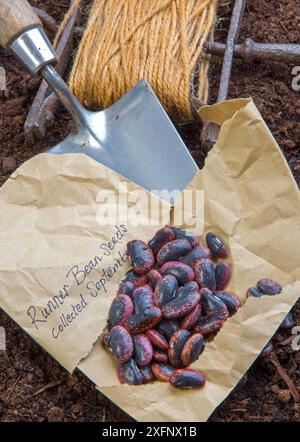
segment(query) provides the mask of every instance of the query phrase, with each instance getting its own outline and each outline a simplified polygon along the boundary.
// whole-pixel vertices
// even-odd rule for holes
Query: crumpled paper
[[[187,189],[204,191],[204,219],[199,219],[198,225],[204,224],[204,233],[209,230],[220,233],[229,244],[234,272],[229,288],[241,298],[243,306],[236,315],[229,319],[193,366],[204,371],[208,381],[202,390],[183,391],[174,389],[168,384],[158,382],[136,387],[120,384],[115,373],[115,361],[99,344],[98,337],[105,325],[108,310],[121,277],[130,267],[125,253],[127,241],[133,238],[149,239],[163,223],[144,226],[134,224],[136,217],[133,212],[126,224],[119,218],[118,225],[99,226],[96,215],[104,209],[99,190],[120,191],[129,206],[133,204],[128,196],[139,187],[84,155],[73,154],[61,155],[41,154],[21,166],[0,190],[0,207],[1,213],[0,236],[2,251],[0,258],[0,306],[28,333],[70,372],[77,366],[96,384],[99,390],[137,420],[146,421],[204,421],[235,386],[272,336],[300,294],[300,200],[298,188],[280,150],[252,101],[244,99],[230,101],[203,108],[200,114],[203,120],[216,122],[222,126],[218,141],[207,157],[204,169],[198,172]],[[284,288],[279,296],[245,299],[246,290],[264,276],[279,281]],[[166,212],[171,210],[167,203],[162,203]],[[202,210],[192,216],[202,218]],[[114,210],[107,203],[106,210]]]

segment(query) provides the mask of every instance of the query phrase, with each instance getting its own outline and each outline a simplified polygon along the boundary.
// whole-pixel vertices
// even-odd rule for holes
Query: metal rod
[[[246,0],[236,0],[234,6],[226,44],[225,44],[223,63],[221,72],[217,102],[227,99],[228,94],[233,58],[234,46],[237,41],[239,33],[246,2]],[[204,124],[202,132],[202,146],[204,150],[209,151],[216,142],[220,132],[220,126],[212,122],[209,122]]]
[[[46,82],[47,82],[57,95],[64,106],[69,112],[72,116],[72,117],[78,128],[88,126],[87,117],[87,112],[82,106],[76,97],[72,93],[61,77],[51,65],[46,65],[41,71],[41,73]]]
[[[41,83],[28,114],[24,125],[25,131],[25,138],[27,145],[33,145],[36,141],[40,141],[45,136],[47,128],[54,122],[54,115],[59,105],[59,101],[56,95],[44,80]],[[63,76],[67,67],[74,48],[73,36],[76,29],[76,24],[80,16],[80,7],[78,6],[70,18],[58,42],[56,49],[58,60],[56,67],[56,71],[62,76]],[[70,0],[70,8],[73,4],[74,0]],[[57,25],[55,25],[55,33],[57,30]]]
[[[233,59],[234,49],[234,44],[236,43],[240,27],[240,25],[245,6],[245,0],[236,0],[234,6],[229,30],[227,38],[226,47],[224,54],[224,58],[220,80],[220,86],[217,101],[218,102],[225,100],[228,96],[229,86]]]
[[[234,45],[233,51],[234,57],[253,60],[252,59],[283,62],[290,63],[300,63],[300,44],[269,44],[257,43],[248,37],[243,43]],[[221,43],[211,42],[207,42],[205,46],[208,53],[214,55],[223,56],[226,49],[226,45]]]

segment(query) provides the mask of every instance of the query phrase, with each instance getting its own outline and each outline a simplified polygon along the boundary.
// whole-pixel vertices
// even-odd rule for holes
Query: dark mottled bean
[[[154,306],[154,297],[153,292],[150,286],[148,285],[143,285],[145,286],[138,287],[135,289],[132,296],[132,300],[134,308],[134,314],[142,314],[146,309],[151,307]]]
[[[253,297],[258,298],[264,295],[255,287],[251,287],[247,290],[246,294],[247,298],[249,297]]]
[[[128,318],[128,317],[132,315],[133,311],[133,303],[130,297],[122,293],[113,300],[109,310],[108,317],[108,325],[110,329],[116,325],[123,325]]]
[[[194,329],[197,332],[202,334],[203,335],[208,335],[217,331],[222,327],[227,318],[225,318],[218,312],[216,313],[212,313],[208,315],[203,317],[195,324]]]
[[[134,350],[133,354],[133,358],[137,364],[141,366],[145,366],[149,364],[152,360],[153,356],[153,348],[151,343],[148,337],[144,334],[141,333],[134,336],[133,337],[133,346]]]
[[[282,290],[282,287],[276,282],[270,279],[262,279],[257,282],[257,289],[262,293],[265,295],[273,295],[280,294]]]
[[[212,333],[220,329],[224,322],[228,319],[229,315],[228,309],[223,301],[212,293],[209,289],[204,288],[200,290],[201,300],[201,304],[203,311],[206,316],[203,317],[195,324],[194,329],[195,331],[205,335]]]
[[[158,331],[162,334],[169,340],[174,333],[179,329],[179,324],[177,320],[170,320],[162,318],[160,322],[156,327]]]
[[[177,279],[180,284],[184,284],[193,280],[195,275],[193,270],[191,267],[184,264],[178,261],[171,261],[166,263],[162,266],[160,270],[163,275],[172,275]]]
[[[187,296],[190,292],[197,291],[199,291],[199,286],[196,281],[191,281],[186,283],[181,287],[177,290],[177,294],[176,297],[183,297]]]
[[[133,283],[129,281],[125,282],[120,283],[118,290],[117,295],[124,294],[131,297],[135,287]]]
[[[161,363],[167,363],[168,361],[168,354],[164,351],[160,349],[155,349],[153,353],[153,360],[154,360]]]
[[[151,365],[146,365],[148,366],[140,367],[139,371],[142,376],[143,383],[147,383],[152,381],[154,378],[151,368]]]
[[[158,282],[162,277],[161,273],[157,270],[156,269],[152,269],[147,274],[148,279],[153,290],[155,289]]]
[[[183,239],[179,239],[170,242],[165,245],[161,248],[157,254],[157,261],[159,265],[163,265],[165,263],[169,261],[175,261],[179,258],[183,256],[190,251],[192,247],[188,240]]]
[[[190,232],[188,232],[179,228],[175,227],[173,227],[173,231],[175,232],[176,238],[177,239],[184,239],[190,242],[190,243],[192,247],[196,247],[199,246],[199,240],[198,236]]]
[[[211,290],[210,290],[206,288],[202,288],[204,289],[200,289],[200,294],[201,298],[200,302],[204,313],[206,315],[213,313],[220,312],[224,314],[224,315],[228,317],[228,310],[224,302],[219,298],[214,295]]]
[[[174,299],[178,285],[177,279],[172,275],[166,275],[161,278],[158,282],[155,289],[154,294],[154,299],[155,305],[161,308],[161,307],[169,302],[173,299]]]
[[[295,326],[295,322],[291,313],[288,313],[286,317],[284,319],[280,326],[281,329],[289,330]]]
[[[154,236],[148,243],[148,244],[156,256],[158,252],[163,246],[172,241],[176,238],[174,230],[170,227],[166,226],[159,230],[158,230]]]
[[[208,247],[211,251],[214,258],[223,258],[221,259],[227,258],[229,253],[227,247],[221,238],[220,238],[216,235],[210,232],[209,231],[206,235],[206,242]]]
[[[131,263],[133,269],[135,273],[140,274],[145,274],[149,272],[154,264],[155,260],[153,253],[150,247],[144,242],[140,240],[133,240],[127,243],[127,252],[129,256]]]
[[[181,356],[181,360],[184,367],[188,366],[198,359],[199,355],[200,356],[204,349],[204,339],[202,334],[200,333],[196,333],[190,337],[186,342],[182,351]]]
[[[240,307],[241,307],[241,303],[239,298],[234,294],[229,292],[223,291],[216,291],[216,296],[224,302],[227,308],[230,315],[235,314]]]
[[[142,374],[140,372],[134,360],[132,359],[127,362],[123,364],[120,365],[117,370],[117,375],[119,379],[122,384],[137,385],[138,385],[142,384],[143,380]]]
[[[209,288],[212,292],[216,290],[216,282],[214,265],[212,261],[209,259],[205,258],[195,262],[194,266],[195,276],[195,280],[199,285],[202,288],[207,287],[205,288]]]
[[[216,265],[215,269],[216,289],[219,290],[223,290],[226,288],[230,281],[232,273],[232,268],[231,264],[222,262]]]
[[[127,330],[123,327],[118,325],[111,329],[110,334],[109,344],[113,354],[120,363],[124,363],[130,360],[132,356],[133,352],[133,342],[131,337]]]
[[[168,350],[168,342],[164,336],[159,332],[156,330],[153,329],[151,330],[146,331],[146,334],[149,339],[152,343],[154,345],[159,348],[163,350]]]
[[[190,330],[200,318],[201,314],[201,305],[198,303],[193,310],[189,313],[181,320],[180,327],[182,329]]]
[[[178,290],[176,298],[171,301],[162,307],[162,313],[165,318],[170,319],[181,317],[187,314],[193,310],[195,306],[200,302],[200,296],[198,286],[194,281],[186,284]]]
[[[122,281],[123,282],[131,282],[134,286],[135,288],[138,287],[142,286],[148,283],[148,279],[146,275],[139,275],[135,274],[133,270],[129,270],[126,274]]]
[[[212,258],[212,255],[209,249],[205,247],[199,246],[197,246],[180,259],[181,262],[192,267],[194,267],[195,262],[201,259],[207,258],[210,259]]]
[[[184,389],[199,388],[203,387],[206,381],[204,373],[196,369],[182,368],[174,371],[170,377],[170,383],[173,387],[178,388]]]
[[[182,367],[181,355],[185,344],[192,334],[187,330],[179,329],[174,334],[171,338],[169,342],[169,346],[168,355],[170,363],[175,367]]]
[[[156,362],[151,364],[152,373],[157,380],[163,382],[169,382],[170,377],[175,370],[175,367],[170,364],[165,364]]]
[[[142,333],[150,329],[155,327],[159,322],[161,318],[162,314],[161,310],[156,307],[151,307],[146,309],[143,313],[139,314],[135,314],[128,318],[125,324],[128,330],[132,333]]]

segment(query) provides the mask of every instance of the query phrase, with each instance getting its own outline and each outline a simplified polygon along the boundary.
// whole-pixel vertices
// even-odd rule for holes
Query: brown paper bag
[[[121,277],[129,268],[125,242],[135,238],[148,240],[173,212],[167,203],[152,195],[152,202],[159,205],[164,216],[159,220],[149,211],[142,209],[137,217],[136,205],[137,195],[142,189],[84,155],[73,154],[59,155],[41,154],[21,166],[0,190],[0,208],[1,212],[0,235],[2,250],[0,257],[0,305],[13,319],[71,373],[77,366],[96,384],[99,390],[137,420],[148,421],[204,421],[228,394],[260,353],[300,294],[300,204],[299,191],[281,152],[251,100],[234,100],[204,108],[201,112],[202,118],[222,125],[219,141],[208,155],[204,169],[197,174],[187,188],[191,191],[204,191],[204,206],[184,218],[183,227],[190,228],[186,221],[194,220],[194,231],[203,225],[205,231],[210,230],[219,232],[227,241],[231,249],[231,259],[234,266],[234,276],[229,288],[239,295],[244,304],[237,314],[228,321],[198,360],[192,365],[206,372],[208,382],[202,390],[179,391],[166,384],[157,382],[137,387],[120,384],[115,373],[115,364],[110,355],[99,345],[98,338],[106,323],[107,313]],[[263,276],[273,278],[284,286],[282,295],[245,300],[245,290]],[[117,225],[99,225],[99,217],[106,213],[113,219],[116,207],[121,208]],[[112,198],[104,202],[103,195],[119,195],[115,205]]]

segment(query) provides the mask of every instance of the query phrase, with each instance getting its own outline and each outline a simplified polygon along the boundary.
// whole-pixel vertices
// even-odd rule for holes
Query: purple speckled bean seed
[[[223,240],[213,233],[209,232],[206,235],[206,242],[208,247],[211,251],[214,258],[220,258],[224,259],[228,257],[229,251],[228,253],[228,249]]]
[[[201,307],[200,303],[198,303],[193,310],[184,317],[182,319],[180,324],[180,328],[183,329],[189,330],[192,329],[196,322],[200,319],[201,313]]]
[[[167,226],[166,226],[159,230],[158,230],[154,236],[148,243],[154,254],[156,256],[159,251],[163,246],[172,241],[176,239],[175,233],[171,227]]]
[[[133,292],[135,288],[134,284],[132,282],[128,281],[126,282],[124,282],[120,283],[118,290],[117,295],[124,294],[131,297]]]
[[[134,314],[142,314],[146,309],[151,307],[154,306],[154,297],[152,289],[149,285],[143,285],[145,286],[138,287],[135,289],[132,295],[132,300],[134,308]]]
[[[190,242],[190,243],[192,247],[196,247],[199,246],[199,240],[198,236],[190,232],[188,232],[176,227],[173,227],[173,231],[175,232],[176,238],[177,239],[184,239]]]
[[[117,325],[123,325],[128,318],[128,317],[132,315],[133,311],[133,304],[131,298],[125,294],[121,294],[115,298],[112,302],[108,315],[108,323],[109,329]]]
[[[141,366],[145,366],[149,364],[152,360],[153,356],[153,348],[151,343],[149,339],[146,335],[146,334],[141,333],[133,336],[133,348],[134,346],[133,358],[137,364]]]
[[[151,368],[151,365],[147,365],[147,366],[142,367],[141,366],[139,370],[141,375],[142,375],[143,383],[147,383],[152,381],[154,378]]]
[[[112,328],[110,332],[110,337],[109,344],[113,354],[120,363],[124,363],[130,360],[132,356],[133,352],[133,342],[131,337],[127,330],[123,327],[118,325]]]
[[[169,302],[173,299],[175,298],[176,292],[178,286],[178,282],[176,278],[172,275],[166,275],[161,278],[158,282],[155,289],[154,294],[154,301],[156,306],[161,308],[161,307]]]
[[[247,299],[249,297],[253,297],[258,298],[263,296],[263,294],[255,287],[251,287],[247,290],[246,295]]]
[[[149,272],[154,264],[155,260],[153,253],[149,246],[144,242],[140,240],[133,240],[127,243],[127,252],[129,256],[131,263],[133,269],[135,273],[140,274],[145,274]]]
[[[178,290],[176,298],[171,301],[162,307],[163,316],[168,319],[171,319],[181,317],[187,314],[193,310],[200,300],[200,296],[198,286],[194,281],[186,284]]]
[[[152,343],[155,346],[163,350],[168,350],[168,342],[164,336],[161,333],[154,329],[153,329],[146,331],[146,333],[145,333]]]
[[[118,369],[117,370],[117,375],[121,384],[138,385],[142,384],[143,380],[143,378],[134,360],[130,359],[129,361],[123,364],[119,365]]]
[[[239,298],[234,294],[229,292],[223,291],[216,291],[215,295],[224,302],[227,308],[230,315],[235,314],[237,311],[241,306],[241,302]]]
[[[194,327],[194,331],[203,335],[208,335],[217,331],[222,327],[227,318],[225,318],[217,312],[218,313],[212,313],[208,315],[203,317],[196,323]]]
[[[162,318],[158,325],[156,327],[159,332],[166,337],[167,340],[169,340],[175,332],[176,331],[179,329],[179,323],[176,319],[170,320]]]
[[[199,246],[198,246],[194,248],[188,253],[180,259],[181,262],[194,268],[195,262],[201,259],[207,258],[210,259],[212,258],[212,255],[209,249],[205,247]]]
[[[153,360],[154,360],[161,363],[167,363],[168,361],[168,354],[164,351],[160,349],[155,349],[153,353]]]
[[[199,285],[202,288],[207,287],[205,288],[209,288],[212,292],[216,290],[216,286],[215,271],[213,262],[209,259],[205,258],[196,262],[194,266],[195,276],[195,280]]]
[[[188,366],[198,359],[199,355],[200,356],[204,349],[204,339],[202,334],[200,333],[196,333],[190,337],[185,344],[181,354],[181,359],[183,366],[187,367]]]
[[[232,266],[228,263],[221,262],[216,265],[215,270],[216,289],[219,290],[223,290],[226,288],[230,281],[232,273]]]
[[[201,301],[201,306],[203,311],[206,316],[203,317],[195,324],[194,329],[195,331],[205,335],[212,333],[220,329],[224,322],[228,319],[229,315],[228,309],[223,301],[216,296],[207,288],[200,289]]]
[[[175,261],[179,258],[183,256],[190,251],[192,247],[190,243],[190,242],[185,239],[179,239],[170,242],[165,245],[161,248],[157,254],[157,261],[159,265],[163,265],[165,263],[169,261]]]
[[[169,346],[168,355],[170,363],[175,367],[182,367],[181,355],[185,344],[190,337],[191,335],[190,331],[179,329],[174,334],[171,338],[169,342]]]
[[[151,269],[147,274],[148,279],[150,284],[153,289],[153,291],[156,287],[156,286],[160,279],[162,279],[162,276],[159,271],[155,269]]]
[[[133,270],[129,270],[124,277],[122,281],[123,282],[131,282],[134,286],[135,288],[138,287],[142,286],[148,283],[148,279],[146,275],[139,275],[135,274]]]
[[[151,364],[151,366],[152,372],[154,376],[158,381],[163,382],[169,382],[170,377],[172,374],[176,369],[175,367],[170,364],[166,363],[167,364],[155,362]]]
[[[193,280],[195,276],[193,269],[189,266],[178,261],[169,261],[171,262],[166,262],[161,268],[160,270],[163,276],[164,275],[172,275],[177,279],[180,284],[184,284]]]
[[[227,316],[228,318],[228,311],[226,306],[223,301],[222,301],[212,293],[212,291],[206,288],[202,288],[204,289],[200,289],[201,301],[200,300],[202,308],[202,309],[205,315],[208,315],[212,313],[220,312]]]
[[[282,287],[276,282],[270,279],[262,279],[257,282],[257,288],[262,294],[267,295],[273,295],[280,294],[282,290]]]
[[[184,389],[199,388],[203,387],[206,381],[204,373],[200,371],[195,369],[183,368],[184,369],[179,369],[173,372],[170,378],[170,383],[173,387],[178,388]]]
[[[155,327],[160,321],[162,314],[161,310],[156,307],[151,307],[146,309],[143,313],[139,314],[135,314],[128,318],[125,324],[127,329],[132,333],[136,334],[137,333],[142,333],[150,329]]]

